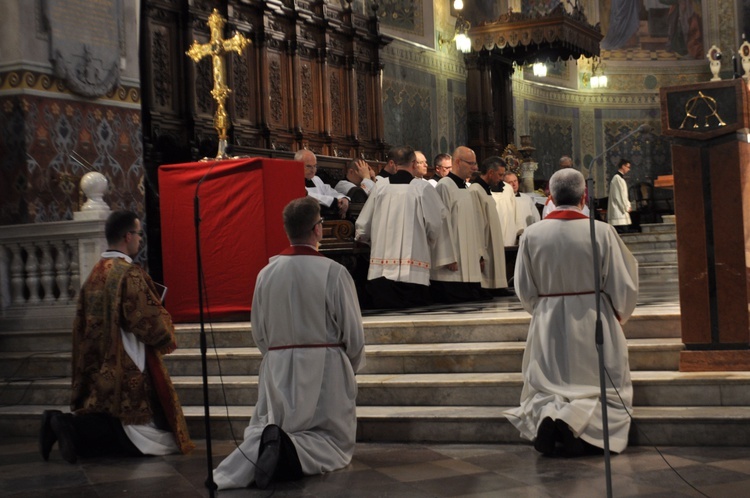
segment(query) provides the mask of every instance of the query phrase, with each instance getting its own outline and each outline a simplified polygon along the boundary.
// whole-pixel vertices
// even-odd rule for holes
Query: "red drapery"
[[[168,288],[166,306],[175,322],[197,321],[199,317],[194,212],[194,200],[198,183],[205,177],[199,189],[201,249],[205,287],[204,306],[206,319],[247,319],[251,306],[255,279],[270,257],[279,253],[288,246],[281,215],[284,206],[292,199],[305,196],[303,167],[300,162],[263,158],[245,159],[166,165],[159,168],[160,203],[162,238],[162,255],[165,284]]]

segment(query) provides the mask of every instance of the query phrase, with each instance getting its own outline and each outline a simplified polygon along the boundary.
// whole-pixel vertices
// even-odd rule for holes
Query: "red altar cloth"
[[[201,254],[204,278],[204,315],[206,319],[247,319],[251,306],[256,276],[272,256],[277,254],[289,245],[283,228],[282,209],[292,199],[305,196],[303,168],[299,162],[264,158],[243,159],[170,165],[159,167],[159,180],[164,282],[168,288],[165,303],[175,322],[191,322],[199,319],[194,211],[194,201],[197,183],[209,172],[199,189]]]

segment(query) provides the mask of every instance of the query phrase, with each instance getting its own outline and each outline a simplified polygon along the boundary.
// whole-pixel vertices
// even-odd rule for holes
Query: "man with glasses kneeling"
[[[253,338],[263,357],[259,374],[258,399],[251,421],[244,434],[244,441],[214,470],[213,477],[218,489],[243,488],[254,482],[261,489],[266,489],[273,481],[290,480],[340,469],[348,465],[353,454],[356,434],[356,405],[357,385],[354,374],[365,364],[363,328],[356,290],[352,278],[343,266],[321,255],[316,249],[322,237],[322,230],[319,203],[311,197],[292,200],[283,210],[284,228],[292,246],[273,258],[257,277],[253,299],[251,317]]]

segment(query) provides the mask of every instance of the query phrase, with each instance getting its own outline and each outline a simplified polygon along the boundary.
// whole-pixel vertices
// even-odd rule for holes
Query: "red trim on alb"
[[[318,256],[325,257],[322,254],[308,246],[290,246],[283,250],[279,255],[291,256],[302,255]]]
[[[561,219],[565,220],[584,219],[588,219],[590,218],[579,211],[575,210],[559,210],[559,209],[551,212],[547,215],[545,219]]]
[[[540,294],[539,297],[552,297],[571,296],[582,295],[595,294],[595,291],[586,291],[582,292],[563,293],[547,294]]]

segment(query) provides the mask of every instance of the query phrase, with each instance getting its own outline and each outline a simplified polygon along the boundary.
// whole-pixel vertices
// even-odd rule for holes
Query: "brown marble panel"
[[[682,333],[683,343],[711,343],[711,333],[705,224],[703,197],[702,169],[700,148],[672,145],[672,152],[675,189],[674,194],[676,221]]]
[[[723,350],[719,351],[682,351],[680,354],[680,372],[719,371],[746,371],[750,370],[750,351],[746,350],[737,351],[731,350]]]
[[[745,239],[740,162],[740,150],[749,148],[749,144],[734,141],[710,147],[711,192],[715,264],[719,343],[748,343],[750,339],[748,335],[748,302],[745,254]]]

